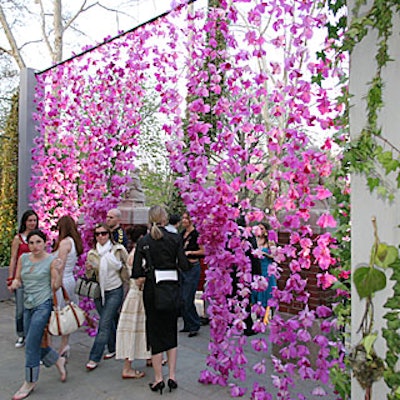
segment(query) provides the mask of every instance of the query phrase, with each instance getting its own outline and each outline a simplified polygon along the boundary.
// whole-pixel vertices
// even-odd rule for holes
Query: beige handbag
[[[58,336],[63,335],[67,335],[75,331],[82,326],[86,319],[85,313],[79,306],[75,304],[71,301],[65,288],[62,285],[61,287],[63,295],[66,305],[61,309],[59,308],[57,300],[56,292],[53,292],[53,310],[51,313],[48,325],[48,330],[50,334]]]

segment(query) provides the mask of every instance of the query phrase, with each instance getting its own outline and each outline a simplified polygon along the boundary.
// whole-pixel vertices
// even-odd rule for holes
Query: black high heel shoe
[[[167,383],[169,388],[170,393],[172,390],[173,389],[177,389],[178,385],[177,382],[171,379],[170,380],[169,378]]]
[[[160,391],[160,395],[162,395],[162,392],[165,387],[165,385],[164,381],[159,381],[155,386],[154,383],[149,383],[149,386],[151,390],[155,392],[159,390]]]

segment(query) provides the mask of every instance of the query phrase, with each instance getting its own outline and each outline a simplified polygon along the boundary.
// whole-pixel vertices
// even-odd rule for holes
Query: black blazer
[[[181,237],[177,234],[169,232],[164,228],[160,228],[163,233],[163,237],[158,240],[153,239],[149,233],[138,241],[135,252],[132,273],[132,278],[136,279],[140,277],[145,277],[149,267],[147,264],[146,253],[146,246],[148,246],[152,263],[155,269],[166,270],[172,270],[176,269],[181,270],[188,270],[189,266],[184,251]]]

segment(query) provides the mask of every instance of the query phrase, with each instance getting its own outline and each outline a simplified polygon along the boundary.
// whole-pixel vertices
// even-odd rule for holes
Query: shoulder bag
[[[77,305],[71,302],[67,292],[63,285],[61,288],[66,305],[61,309],[59,308],[57,300],[56,291],[53,292],[53,310],[51,313],[48,325],[48,330],[50,334],[58,336],[63,335],[67,335],[75,331],[82,326],[86,319],[84,311]]]

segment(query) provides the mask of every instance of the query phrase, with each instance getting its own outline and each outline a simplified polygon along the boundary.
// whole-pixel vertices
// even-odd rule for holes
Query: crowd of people
[[[153,367],[154,379],[149,385],[150,390],[162,393],[167,384],[170,392],[178,387],[176,372],[178,337],[178,317],[183,317],[183,328],[180,332],[187,332],[189,337],[196,337],[205,318],[200,317],[195,306],[195,296],[199,286],[201,266],[200,261],[206,252],[199,242],[199,235],[187,211],[181,215],[168,215],[162,206],[152,206],[149,211],[149,226],[135,226],[126,233],[120,224],[121,214],[117,208],[109,210],[104,223],[96,224],[93,231],[93,246],[85,255],[85,275],[99,283],[101,296],[93,300],[99,317],[97,330],[85,369],[90,372],[96,369],[101,361],[115,358],[123,360],[122,379],[138,379],[145,376],[145,372],[131,368],[135,359],[146,359],[146,365]],[[83,254],[83,244],[76,222],[69,216],[60,217],[55,227],[59,234],[49,252],[46,235],[40,230],[38,216],[34,211],[28,210],[23,214],[18,232],[12,243],[8,282],[9,291],[15,292],[17,348],[25,346],[25,381],[11,399],[22,400],[29,396],[35,388],[39,375],[40,363],[47,367],[56,365],[63,383],[67,378],[66,364],[70,355],[69,335],[62,335],[58,350],[52,349],[50,336],[46,334],[46,328],[53,306],[53,293],[57,296],[58,303],[61,307],[65,304],[61,286],[66,290],[70,299],[78,305],[79,299],[75,292],[76,281],[75,274],[79,256]],[[266,276],[270,284],[267,293],[253,293],[253,302],[260,301],[268,310],[268,300],[276,283],[268,274],[269,255],[266,226],[260,224],[258,244],[263,253],[262,267],[259,272]],[[160,306],[157,296],[165,296],[165,290],[179,292],[178,300],[167,307]],[[168,378],[165,385],[162,367],[168,364]]]

